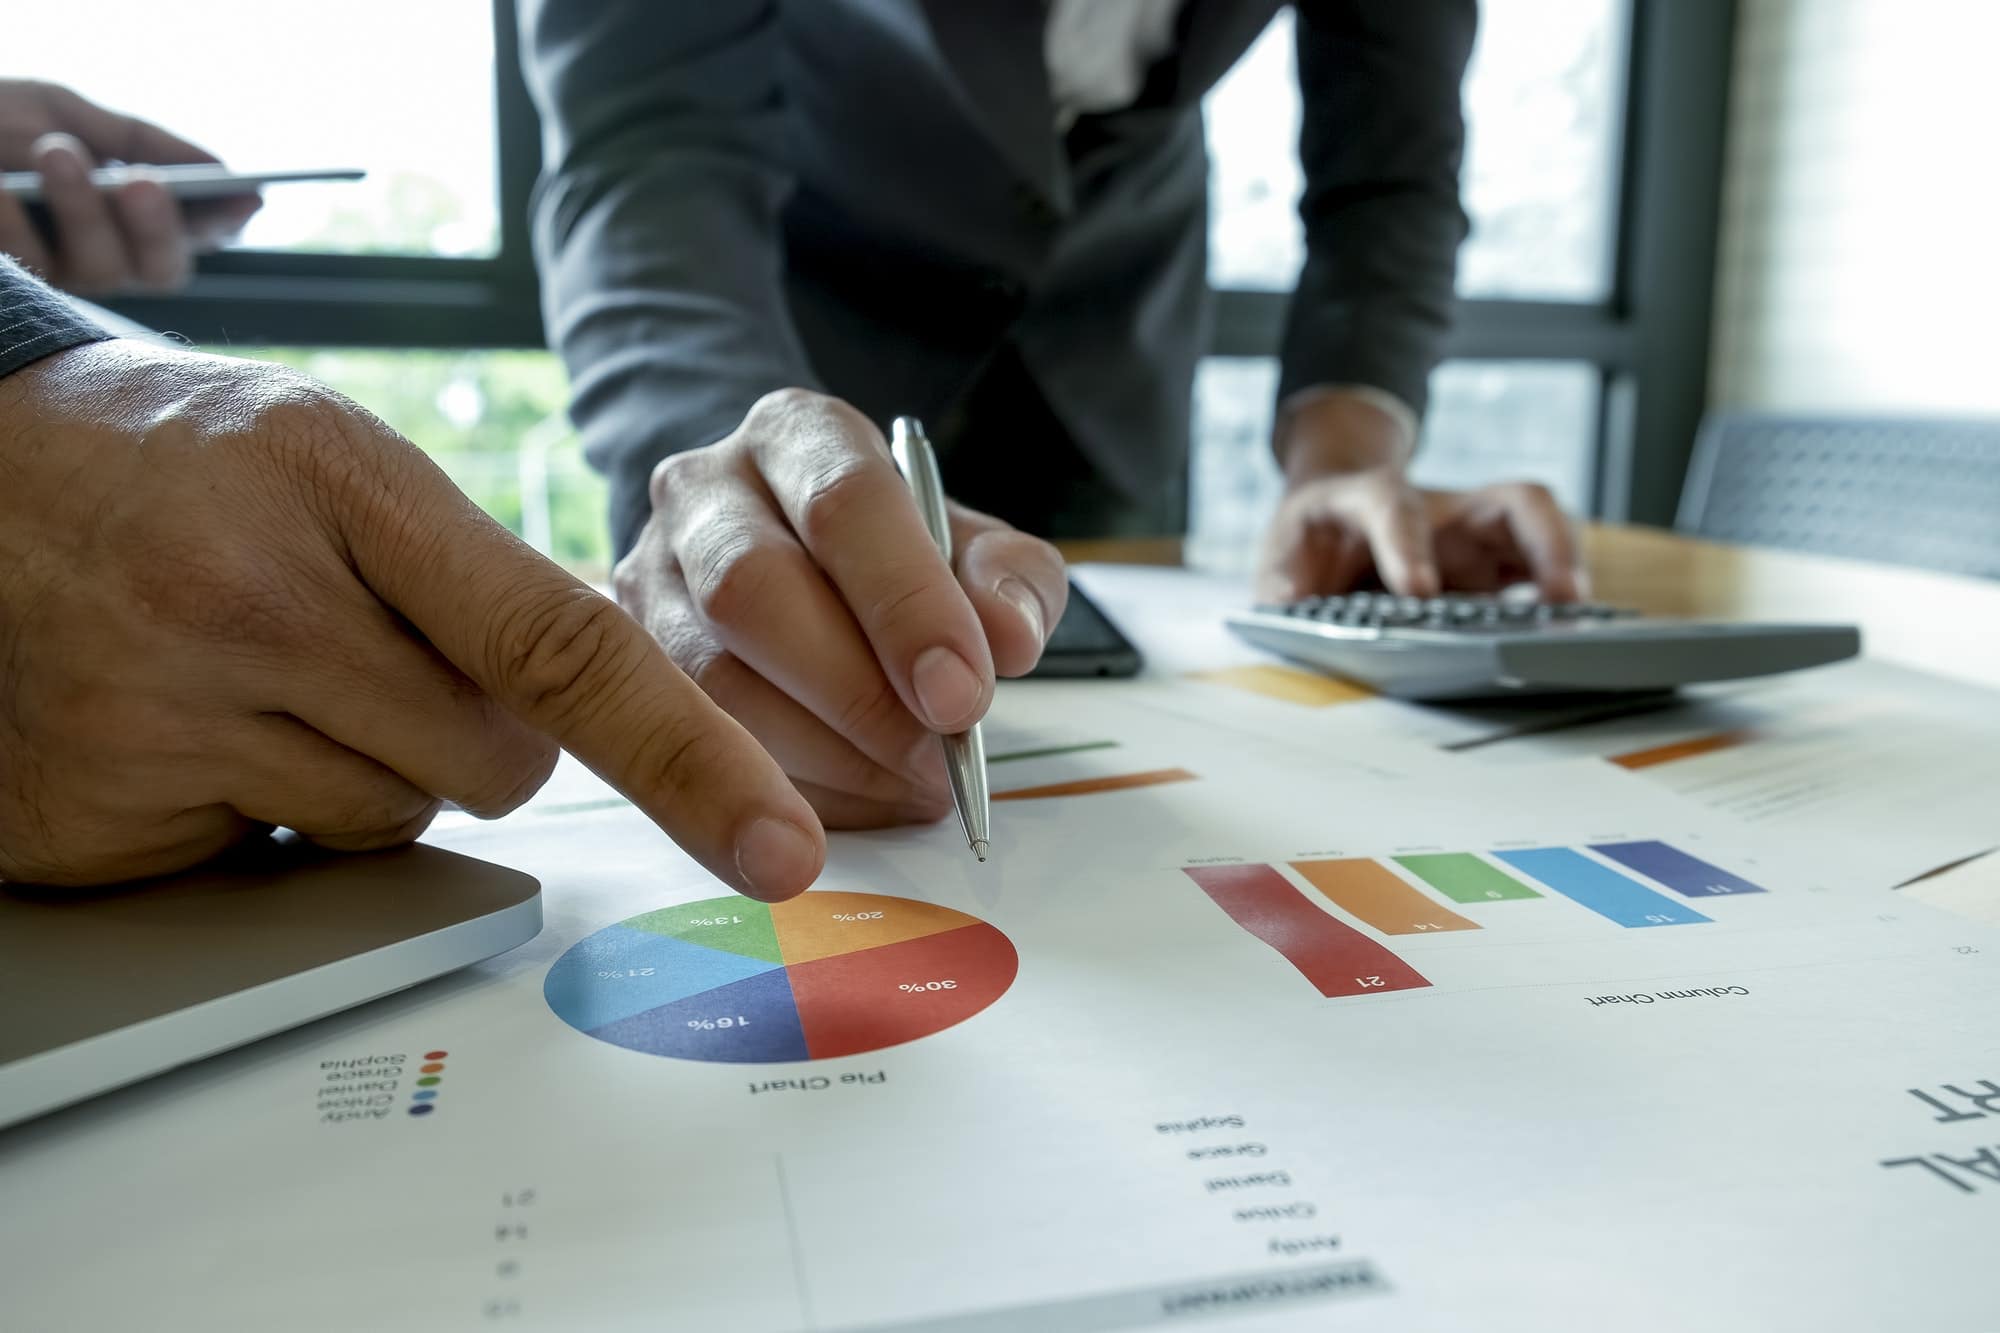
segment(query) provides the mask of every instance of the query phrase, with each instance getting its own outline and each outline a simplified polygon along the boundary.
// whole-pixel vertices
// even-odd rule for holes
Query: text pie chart
[[[997,928],[966,913],[908,898],[828,890],[770,906],[735,895],[650,911],[596,931],[569,948],[550,969],[543,989],[550,1008],[564,1022],[597,1039],[638,1052],[690,1060],[738,1063],[802,1061],[865,1053],[932,1035],[978,1014],[1005,993],[1019,969],[1015,947]]]

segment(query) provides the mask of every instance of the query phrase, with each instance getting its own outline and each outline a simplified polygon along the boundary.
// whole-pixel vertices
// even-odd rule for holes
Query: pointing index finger
[[[363,579],[499,704],[558,741],[631,799],[681,846],[718,876],[754,897],[774,901],[796,896],[816,878],[825,854],[823,834],[811,809],[755,740],[679,671],[649,635],[619,608],[523,544],[471,504],[427,459],[406,448],[344,527]]]
[[[1539,486],[1528,485],[1508,489],[1502,499],[1510,531],[1526,559],[1531,574],[1544,596],[1557,601],[1573,601],[1582,594],[1579,554],[1567,517],[1547,491]]]

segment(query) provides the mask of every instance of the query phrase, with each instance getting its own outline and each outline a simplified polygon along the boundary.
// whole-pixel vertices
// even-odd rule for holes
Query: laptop
[[[423,844],[359,855],[326,852],[292,837],[266,839],[191,872],[107,891],[41,890],[0,886],[0,1128],[394,992],[509,950],[537,935],[542,923],[539,882],[524,873]]]

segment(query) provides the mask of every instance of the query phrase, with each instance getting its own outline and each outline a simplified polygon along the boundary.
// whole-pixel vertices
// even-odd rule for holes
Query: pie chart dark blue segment
[[[590,1036],[630,1049],[656,1055],[704,1061],[746,1063],[801,1061],[810,1058],[789,978],[784,968],[772,969],[590,1030]]]
[[[779,964],[616,924],[589,935],[565,953],[547,974],[543,994],[552,1011],[571,1026],[588,1032],[672,1002],[779,968]]]

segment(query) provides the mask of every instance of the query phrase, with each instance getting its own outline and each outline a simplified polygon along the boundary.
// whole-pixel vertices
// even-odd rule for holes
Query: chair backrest
[[[1753,413],[1718,413],[1704,420],[1677,517],[1677,530],[1720,541],[1800,550],[2000,579],[2000,421],[1842,417],[1803,417]]]

